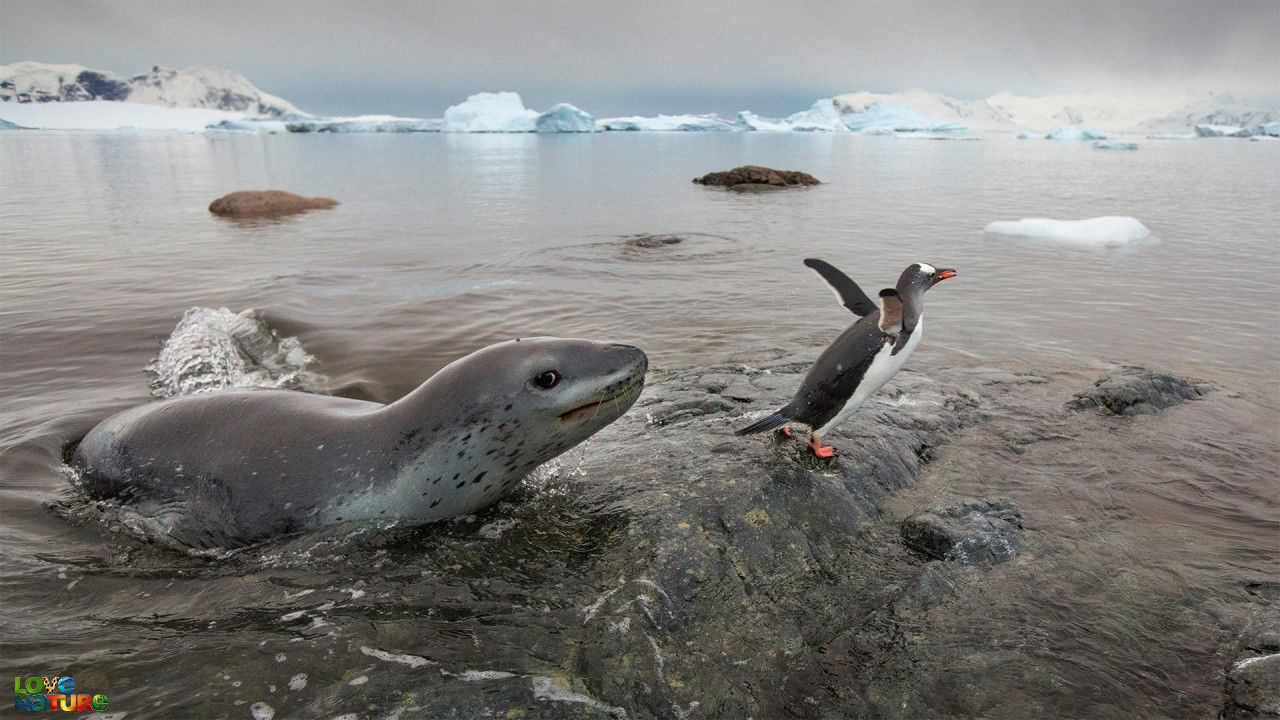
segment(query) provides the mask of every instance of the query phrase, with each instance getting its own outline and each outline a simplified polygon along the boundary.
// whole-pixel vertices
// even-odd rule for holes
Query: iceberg
[[[1071,141],[1090,140],[1105,140],[1109,137],[1104,131],[1094,128],[1080,128],[1075,125],[1066,125],[1058,128],[1046,135],[1046,139],[1057,140]]]
[[[885,102],[867,106],[864,112],[844,114],[841,119],[844,126],[853,132],[881,131],[885,130],[902,133],[911,132],[930,132],[934,133],[965,132],[968,128],[962,123],[948,121],[938,117],[931,116],[915,108],[903,104]]]
[[[297,119],[283,124],[288,132],[297,133],[396,133],[419,132],[440,132],[445,121],[438,119],[407,118],[385,115],[366,115],[361,116],[311,119]]]
[[[1261,133],[1269,136],[1280,137],[1280,122],[1272,122],[1261,126]]]
[[[23,127],[2,119],[0,119],[0,130],[18,130],[25,129]]]
[[[733,125],[738,129],[746,131],[775,132],[791,132],[793,127],[784,120],[773,118],[764,118],[748,111],[740,111]]]
[[[823,98],[818,100],[807,110],[790,115],[784,121],[795,131],[823,131],[846,132],[850,130],[843,121],[840,113],[832,99],[828,98]]]
[[[1017,221],[999,221],[988,224],[983,230],[987,233],[1041,240],[1049,240],[1087,245],[1114,246],[1144,241],[1150,238],[1150,231],[1136,218],[1125,216],[1106,216],[1081,220],[1069,221],[1041,218],[1030,218]]]
[[[525,108],[519,95],[514,92],[501,92],[495,93],[484,92],[470,95],[463,103],[449,107],[444,114],[442,132],[535,132],[539,112]]]
[[[647,131],[654,132],[677,131],[708,131],[713,132],[736,131],[735,125],[716,118],[693,115],[660,115],[656,117],[634,116],[604,119],[599,122],[604,129],[612,131]]]
[[[561,103],[554,106],[538,117],[535,123],[536,133],[572,133],[597,132],[599,129],[593,116],[568,103]]]
[[[1138,142],[1118,140],[1106,140],[1093,143],[1096,149],[1113,150],[1135,150],[1139,148]]]
[[[1039,139],[1041,135],[1032,131],[1025,130],[1021,130],[1017,132],[1017,138],[1025,140],[1030,139]]]
[[[245,119],[245,113],[198,108],[173,108],[139,103],[99,100],[89,101],[29,103],[0,102],[0,119],[24,128],[54,130],[164,130],[186,132],[201,132],[209,125],[229,121],[241,121]]]

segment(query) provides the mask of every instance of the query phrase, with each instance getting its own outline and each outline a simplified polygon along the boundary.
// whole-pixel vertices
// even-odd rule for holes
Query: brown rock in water
[[[694,179],[693,182],[709,186],[717,186],[729,188],[744,185],[759,185],[776,187],[816,185],[822,182],[805,172],[776,170],[766,167],[749,165],[739,167],[729,171],[715,172]]]
[[[331,208],[339,204],[335,199],[320,197],[310,198],[279,190],[266,190],[262,191],[241,191],[230,193],[212,202],[208,208],[211,213],[225,217],[259,217],[280,215],[300,212],[313,209],[324,209]]]

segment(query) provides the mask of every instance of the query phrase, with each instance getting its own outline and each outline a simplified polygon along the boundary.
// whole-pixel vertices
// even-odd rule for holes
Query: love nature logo
[[[75,694],[75,683],[71,677],[15,677],[15,710],[34,711],[53,711],[57,710],[77,712],[104,711],[108,706],[107,695]]]

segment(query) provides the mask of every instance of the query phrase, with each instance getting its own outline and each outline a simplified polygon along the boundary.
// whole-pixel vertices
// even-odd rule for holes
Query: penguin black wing
[[[815,270],[834,289],[844,306],[860,317],[868,315],[878,309],[877,305],[863,292],[857,284],[840,270],[822,260],[814,258],[808,258],[803,261],[806,266]]]

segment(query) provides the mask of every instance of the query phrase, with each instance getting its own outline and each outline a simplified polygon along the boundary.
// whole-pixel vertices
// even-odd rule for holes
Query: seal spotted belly
[[[83,439],[71,458],[84,488],[92,497],[163,506],[185,526],[177,531],[206,545],[240,545],[281,533],[349,520],[399,517],[424,522],[471,513],[500,499],[534,468],[578,444],[625,413],[640,395],[647,366],[646,354],[633,346],[554,338],[533,338],[490,345],[447,366],[406,396],[390,405],[289,391],[227,391],[192,395],[131,409],[104,420]]]

